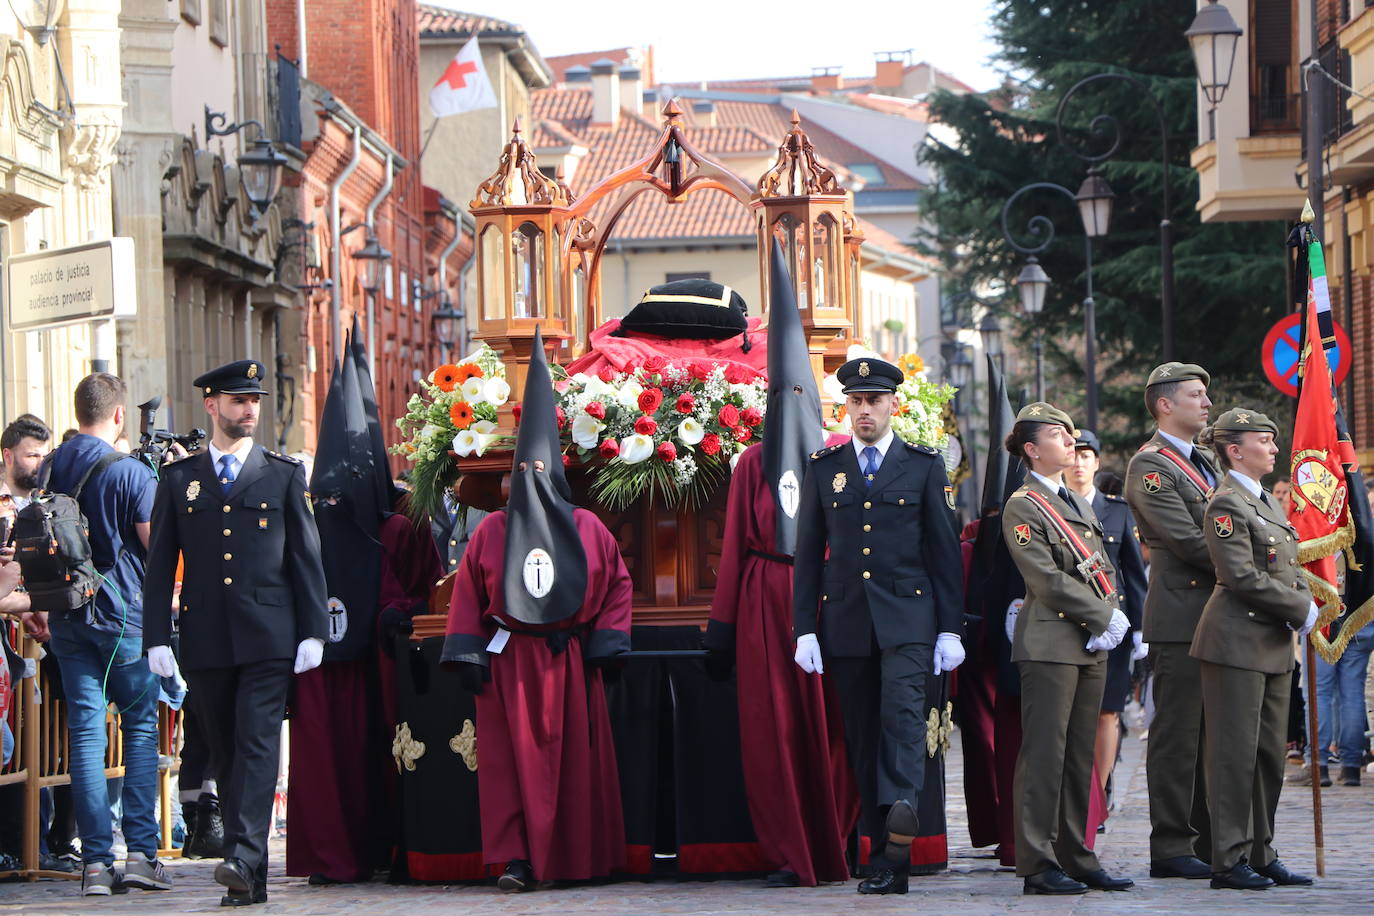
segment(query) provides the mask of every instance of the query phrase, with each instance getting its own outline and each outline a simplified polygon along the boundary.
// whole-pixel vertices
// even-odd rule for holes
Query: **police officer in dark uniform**
[[[925,686],[928,676],[951,670],[962,662],[962,567],[953,512],[953,492],[938,450],[902,441],[890,429],[897,406],[894,392],[904,378],[899,368],[874,357],[849,360],[838,371],[854,433],[853,440],[814,453],[807,469],[798,514],[794,580],[794,625],[797,664],[808,672],[829,673],[838,692],[849,751],[861,801],[861,831],[876,840],[871,853],[876,872],[858,886],[863,894],[907,893],[911,840],[917,833],[916,803],[923,785],[926,761]]]
[[[228,888],[221,905],[245,905],[266,901],[267,842],[279,760],[279,735],[292,675],[319,665],[328,628],[327,598],[318,538],[301,463],[253,444],[264,371],[262,363],[242,359],[196,378],[214,427],[208,450],[164,468],[153,507],[145,589],[144,642],[153,671],[170,677],[178,667],[170,649],[172,624],[170,611],[178,554],[185,560],[179,619],[181,665],[186,669],[192,714],[200,716],[219,770],[225,835],[224,861],[215,869],[215,880]]]

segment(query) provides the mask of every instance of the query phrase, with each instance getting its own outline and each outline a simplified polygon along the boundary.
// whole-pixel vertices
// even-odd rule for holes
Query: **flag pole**
[[[418,159],[422,160],[425,152],[434,134],[440,119],[437,115],[433,120],[430,127],[425,136]]]
[[[1307,703],[1310,761],[1313,807],[1313,820],[1316,872],[1319,877],[1325,877],[1324,838],[1319,757],[1327,751],[1318,746],[1318,720],[1317,703],[1316,652],[1311,639],[1305,637],[1303,641],[1305,645],[1304,663],[1307,682]]]

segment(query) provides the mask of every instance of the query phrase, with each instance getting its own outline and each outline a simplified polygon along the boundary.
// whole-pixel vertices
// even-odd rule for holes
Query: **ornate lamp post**
[[[258,137],[250,150],[238,159],[241,187],[259,215],[263,215],[271,205],[281,187],[283,168],[289,161],[286,156],[277,151],[272,141],[266,137],[263,125],[253,119],[226,125],[227,118],[225,114],[212,111],[207,104],[204,109],[206,139],[216,136],[230,136],[251,125],[258,129]]]
[[[1035,355],[1035,384],[1036,400],[1044,400],[1043,357],[1043,331],[1036,317],[1043,309],[1046,293],[1051,281],[1033,254],[1017,277],[1016,282],[1023,309],[1035,325],[1034,351]]]
[[[1199,10],[1185,34],[1191,46],[1200,87],[1209,105],[1209,139],[1215,139],[1215,111],[1229,86],[1238,42],[1242,32],[1227,9],[1215,0],[1211,0],[1208,5]]]
[[[1054,226],[1050,219],[1042,215],[1033,216],[1027,223],[1028,232],[1034,237],[1044,236],[1040,244],[1022,245],[1011,234],[1008,223],[1009,212],[1015,201],[1023,195],[1036,190],[1048,190],[1057,192],[1073,200],[1084,223],[1087,291],[1083,301],[1084,315],[1086,402],[1087,426],[1097,430],[1097,382],[1096,378],[1095,303],[1093,296],[1093,278],[1092,249],[1093,239],[1106,234],[1110,219],[1113,194],[1101,175],[1091,171],[1076,193],[1056,183],[1040,182],[1028,184],[1017,190],[1004,205],[1001,219],[1005,239],[1012,248],[1025,254],[1034,255],[1044,250],[1054,239]],[[1040,303],[1044,304],[1042,291]]]

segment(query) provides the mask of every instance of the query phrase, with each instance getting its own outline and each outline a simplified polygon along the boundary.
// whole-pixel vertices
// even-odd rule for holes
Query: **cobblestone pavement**
[[[1374,821],[1374,786],[1324,789],[1327,876],[1312,889],[1276,888],[1260,892],[1212,891],[1205,881],[1154,880],[1148,877],[1148,818],[1144,782],[1144,743],[1133,734],[1126,741],[1118,774],[1124,796],[1098,846],[1106,869],[1135,878],[1137,886],[1126,893],[1093,893],[1071,898],[1021,897],[1021,882],[986,853],[967,846],[957,736],[949,763],[951,869],[943,874],[912,879],[909,897],[858,898],[853,883],[812,889],[766,890],[759,881],[619,883],[594,887],[567,888],[506,897],[493,887],[391,886],[381,883],[317,888],[282,874],[283,842],[274,840],[269,902],[250,910],[255,914],[400,914],[418,916],[431,913],[514,914],[731,914],[788,912],[792,916],[840,912],[1001,913],[1013,910],[1030,913],[1200,913],[1219,906],[1235,912],[1346,914],[1369,911],[1374,894],[1374,871],[1368,864],[1369,827]],[[219,912],[220,888],[212,882],[213,862],[169,862],[175,889],[164,893],[132,891],[124,897],[81,899],[77,882],[54,880],[0,885],[0,913],[52,914],[101,912],[110,914]],[[1286,785],[1278,818],[1277,845],[1285,861],[1295,868],[1312,874],[1314,865],[1310,788]]]

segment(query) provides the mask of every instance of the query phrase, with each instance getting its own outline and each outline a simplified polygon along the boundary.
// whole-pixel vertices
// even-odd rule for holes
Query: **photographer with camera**
[[[59,664],[67,700],[72,788],[82,846],[84,896],[124,893],[126,885],[151,890],[168,890],[172,882],[157,857],[158,728],[157,717],[159,683],[142,652],[144,568],[157,480],[148,465],[118,453],[113,446],[125,423],[127,385],[113,374],[95,373],[80,381],[74,395],[79,434],[58,447],[45,462],[39,478],[46,492],[72,495],[87,523],[94,594],[73,609],[60,609],[61,596],[44,597],[18,543],[35,611],[49,611],[50,648]],[[114,869],[111,815],[105,774],[107,705],[113,701],[119,709],[123,743],[122,830],[129,850],[123,875]]]

